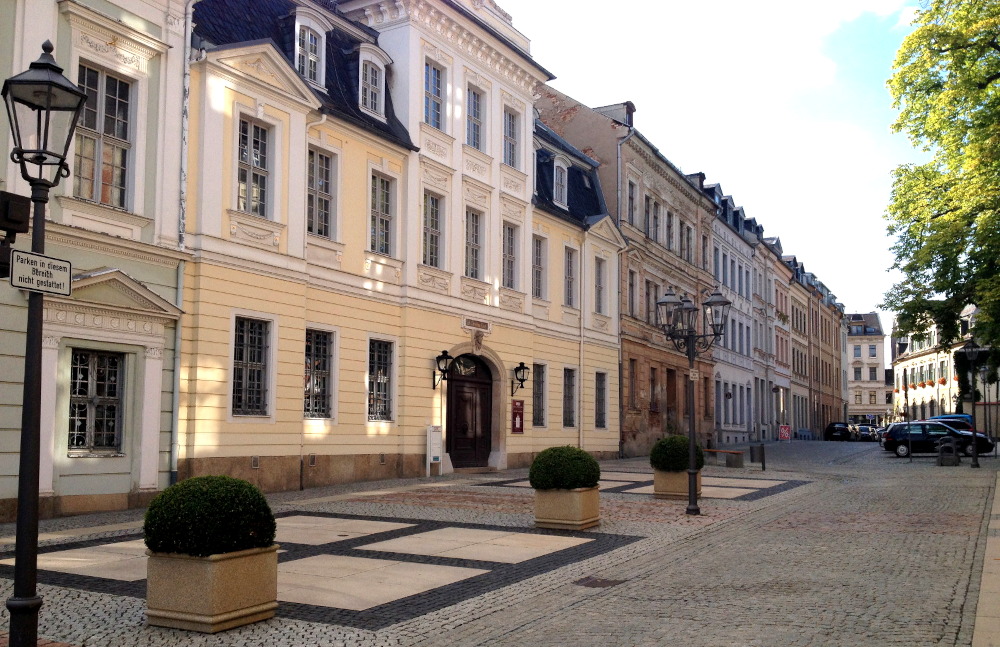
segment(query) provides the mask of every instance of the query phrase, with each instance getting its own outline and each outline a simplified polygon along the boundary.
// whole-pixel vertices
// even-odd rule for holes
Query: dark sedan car
[[[823,438],[828,441],[845,441],[852,440],[852,432],[847,422],[831,422],[826,427]]]
[[[958,450],[970,457],[973,453],[972,444],[973,433],[957,430],[937,421],[915,421],[907,423],[897,423],[890,426],[885,435],[882,445],[885,450],[894,452],[897,456],[906,457],[913,453],[936,453],[939,441],[945,437],[955,438]],[[976,437],[978,454],[985,454],[993,451],[993,443],[983,434],[977,432]]]

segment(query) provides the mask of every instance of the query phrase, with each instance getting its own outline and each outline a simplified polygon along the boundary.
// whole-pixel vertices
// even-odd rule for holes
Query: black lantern
[[[7,79],[3,84],[2,93],[11,126],[14,143],[10,158],[20,165],[22,177],[32,183],[43,182],[52,187],[69,174],[66,156],[77,122],[86,102],[87,95],[62,74],[62,69],[52,57],[53,45],[47,40],[42,46],[44,52],[38,60],[30,64],[29,70]]]
[[[706,333],[710,328],[715,337],[720,337],[725,331],[726,322],[728,318],[729,310],[731,306],[731,302],[724,298],[717,288],[703,304],[706,328]]]
[[[513,396],[517,390],[523,387],[529,376],[530,370],[522,360],[518,366],[513,369],[514,378],[511,382],[511,395]]]
[[[442,353],[435,358],[436,368],[432,373],[433,385],[433,389],[437,388],[441,381],[447,381],[450,367],[455,358],[450,355],[447,350],[443,350]]]

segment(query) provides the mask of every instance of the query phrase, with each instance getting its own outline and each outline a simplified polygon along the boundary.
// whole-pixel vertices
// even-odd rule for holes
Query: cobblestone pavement
[[[374,630],[353,628],[319,612],[273,620],[211,636],[145,626],[143,598],[115,593],[114,587],[39,586],[44,599],[38,633],[47,639],[82,646],[224,645],[333,646],[491,646],[506,645],[776,647],[972,645],[999,460],[982,457],[982,469],[936,467],[931,455],[899,460],[873,443],[798,442],[767,445],[767,472],[748,462],[745,469],[706,466],[705,475],[801,481],[799,485],[751,500],[701,499],[702,516],[684,515],[685,503],[626,493],[602,492],[602,526],[580,535],[636,538],[574,560],[526,562],[537,574],[511,570],[511,577],[493,575],[490,584],[451,602],[446,588],[408,599],[405,619]],[[523,478],[524,469],[499,473],[358,484],[270,496],[275,512],[321,513],[528,529],[532,526],[531,491],[510,487],[480,487],[491,482]],[[131,536],[141,522],[141,513],[132,511],[45,521],[41,526],[43,548],[84,540]],[[640,460],[604,462],[604,471],[648,472],[648,462]],[[976,645],[1000,644],[1000,637],[979,633]],[[0,596],[9,597],[12,582],[0,579]],[[13,536],[12,526],[0,526],[0,535]]]

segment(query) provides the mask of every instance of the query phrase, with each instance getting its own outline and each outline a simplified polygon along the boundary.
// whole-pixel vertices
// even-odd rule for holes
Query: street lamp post
[[[731,303],[716,289],[702,305],[704,334],[698,334],[696,326],[699,307],[687,296],[680,298],[670,288],[656,303],[658,319],[667,339],[671,341],[677,350],[686,354],[689,365],[689,377],[686,389],[686,403],[688,414],[689,456],[688,483],[689,499],[686,514],[700,515],[697,497],[697,475],[695,411],[695,382],[697,378],[694,368],[697,355],[709,350],[717,339],[723,337]]]
[[[972,441],[971,446],[973,451],[971,465],[972,469],[981,467],[978,460],[978,443],[975,429],[977,420],[976,411],[976,370],[975,365],[978,359],[985,349],[978,345],[974,340],[970,339],[967,343],[963,345],[962,350],[969,362],[969,368],[971,380],[971,387],[973,424]]]
[[[50,190],[70,173],[65,160],[77,121],[86,101],[86,94],[65,77],[51,54],[54,46],[47,40],[42,46],[43,53],[26,71],[5,80],[1,92],[5,104],[14,142],[10,158],[20,166],[21,176],[31,185],[31,200],[34,206],[31,232],[33,253],[44,254],[45,210]],[[35,647],[37,640],[38,612],[43,600],[37,595],[37,559],[38,535],[42,333],[43,327],[43,293],[30,291],[28,301],[20,449],[13,595],[5,602],[10,614],[10,646],[15,647]]]

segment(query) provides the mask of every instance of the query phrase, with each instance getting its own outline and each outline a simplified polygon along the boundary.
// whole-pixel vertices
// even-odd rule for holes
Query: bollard
[[[764,444],[763,443],[756,445],[750,445],[750,462],[753,463],[759,462],[762,466],[762,472],[765,468],[765,455]]]

